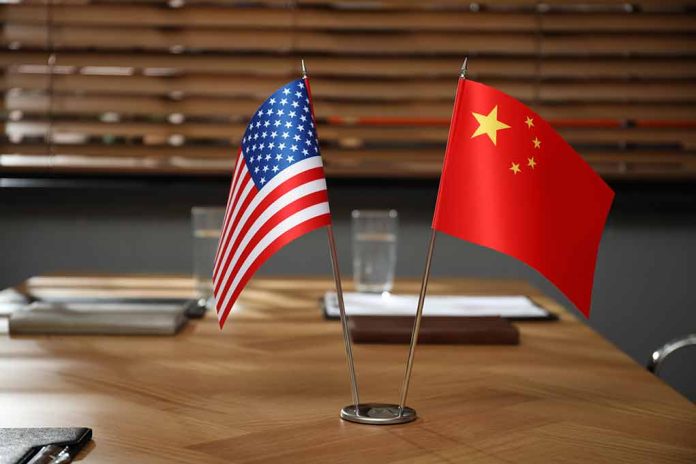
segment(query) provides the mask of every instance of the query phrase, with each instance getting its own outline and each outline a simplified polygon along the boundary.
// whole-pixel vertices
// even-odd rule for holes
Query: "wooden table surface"
[[[456,462],[479,463],[541,462],[616,463],[696,462],[696,410],[693,405],[548,298],[520,281],[453,279],[433,279],[431,293],[528,294],[561,315],[560,322],[520,323],[521,346],[420,346],[417,351],[409,402],[421,416],[415,423],[397,426],[368,426],[342,422],[337,412],[351,400],[339,323],[321,318],[316,300],[332,285],[327,278],[287,279],[255,279],[244,293],[240,304],[221,333],[214,315],[193,322],[177,337],[96,337],[88,336],[0,337],[0,426],[88,426],[94,429],[94,440],[82,460],[92,463],[261,463],[419,463]],[[397,402],[407,351],[407,346],[356,345],[354,349],[363,401]],[[96,293],[125,291],[126,286],[138,286],[140,292],[185,296],[191,293],[191,280],[180,277],[162,279],[131,278],[82,281]],[[38,294],[70,288],[70,278],[36,278],[28,285]],[[417,292],[417,281],[400,281],[396,292]]]

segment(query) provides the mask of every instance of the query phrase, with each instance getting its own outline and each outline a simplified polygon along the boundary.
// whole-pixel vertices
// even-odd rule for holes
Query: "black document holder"
[[[30,461],[35,454],[43,447],[47,445],[69,446],[74,455],[91,440],[92,430],[88,428],[0,428],[0,464],[24,464]]]

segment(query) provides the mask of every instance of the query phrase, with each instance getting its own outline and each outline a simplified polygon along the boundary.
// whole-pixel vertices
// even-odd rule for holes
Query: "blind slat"
[[[338,14],[331,10],[303,10],[299,12],[289,9],[255,8],[231,8],[208,6],[188,6],[184,8],[163,8],[159,5],[141,4],[112,5],[107,4],[94,4],[87,8],[83,5],[58,5],[53,8],[52,16],[55,24],[77,26],[103,26],[130,27],[134,26],[175,27],[190,29],[210,28],[237,29],[276,29],[293,28],[305,30],[400,31],[433,31],[464,32],[468,31],[563,32],[693,32],[696,28],[696,20],[693,16],[676,14],[655,14],[619,12],[614,13],[550,14],[491,12],[471,12],[466,10],[444,11],[403,11],[373,10],[369,11],[347,10]],[[46,24],[45,5],[20,5],[4,11],[5,20],[17,24]]]
[[[278,80],[273,78],[262,78],[195,76],[158,78],[142,76],[109,76],[59,75],[53,77],[53,89],[58,92],[78,92],[82,94],[131,95],[154,95],[163,96],[179,93],[189,96],[250,97],[264,98],[278,88]],[[668,101],[677,102],[696,101],[696,82],[691,81],[577,82],[546,82],[542,84],[495,79],[488,79],[487,83],[520,99],[542,101],[624,101],[628,99],[638,102],[645,101]],[[360,81],[323,79],[312,82],[313,96],[319,101],[326,99],[336,99],[370,101],[415,101],[444,100],[451,102],[454,96],[454,79],[431,79],[400,82],[398,86],[388,81]],[[31,90],[47,89],[48,75],[12,74],[7,76],[5,82],[6,88],[21,88]]]
[[[169,50],[176,46],[185,49],[238,52],[304,52],[341,54],[462,55],[469,53],[490,53],[514,55],[529,55],[537,53],[560,55],[620,55],[628,53],[674,56],[680,54],[693,54],[696,49],[696,36],[680,34],[642,34],[630,33],[619,36],[602,33],[545,36],[541,41],[534,35],[526,33],[468,33],[409,32],[389,34],[287,31],[267,30],[262,32],[241,30],[168,30],[138,27],[127,28],[55,26],[52,33],[53,44],[59,49],[102,48],[106,50]],[[5,26],[4,41],[22,47],[44,47],[48,39],[46,27],[10,23]]]
[[[260,100],[247,98],[187,97],[181,100],[170,100],[159,97],[143,96],[59,95],[53,97],[53,109],[62,115],[85,116],[97,116],[106,112],[113,112],[123,116],[148,116],[164,118],[172,114],[203,118],[247,119],[258,107]],[[550,119],[594,119],[598,118],[629,119],[696,120],[696,105],[681,102],[635,103],[602,103],[582,101],[572,103],[556,104],[530,103],[542,117]],[[318,118],[337,116],[345,118],[376,117],[400,117],[411,114],[417,114],[424,118],[440,118],[448,120],[452,110],[451,102],[376,102],[322,101],[315,109]],[[30,114],[48,114],[50,102],[48,96],[34,93],[11,93],[6,97],[9,107]]]
[[[532,57],[476,57],[469,72],[474,76],[491,77],[508,76],[516,79],[559,78],[573,79],[604,78],[666,78],[683,79],[696,77],[696,61],[670,57],[658,58],[633,57],[613,58],[600,58],[589,56],[572,58],[546,57],[542,60]],[[228,75],[255,75],[285,77],[297,75],[301,55],[289,56],[254,56],[244,55],[222,56],[157,54],[61,52],[57,58],[57,65],[77,68],[118,67],[131,68],[135,73],[150,71],[177,75],[189,73],[202,73]],[[457,77],[462,57],[435,58],[431,57],[358,57],[311,56],[305,57],[312,77],[356,77],[412,79],[426,77]],[[0,52],[0,66],[45,65],[49,56],[42,52]]]

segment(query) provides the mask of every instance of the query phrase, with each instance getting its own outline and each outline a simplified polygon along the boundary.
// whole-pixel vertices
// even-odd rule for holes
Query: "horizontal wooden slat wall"
[[[304,57],[309,68],[327,174],[345,177],[401,177],[434,178],[439,175],[459,67],[464,57],[469,56],[469,76],[514,95],[548,119],[604,177],[615,178],[696,180],[696,1],[544,1],[516,0],[468,2],[449,0],[410,1],[388,0],[362,1],[302,0],[292,1],[176,0],[33,0],[0,6],[3,28],[0,67],[2,75],[4,137],[0,142],[0,172],[29,174],[228,175],[247,118],[268,94],[288,80],[299,76],[299,60]]]

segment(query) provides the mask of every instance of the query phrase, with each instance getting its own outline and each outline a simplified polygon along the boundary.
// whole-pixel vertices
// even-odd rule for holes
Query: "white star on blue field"
[[[320,155],[314,122],[312,118],[309,96],[303,79],[298,79],[285,85],[272,94],[259,108],[253,116],[245,132],[241,147],[248,170],[257,188],[260,189],[280,172],[297,162],[310,157]]]

